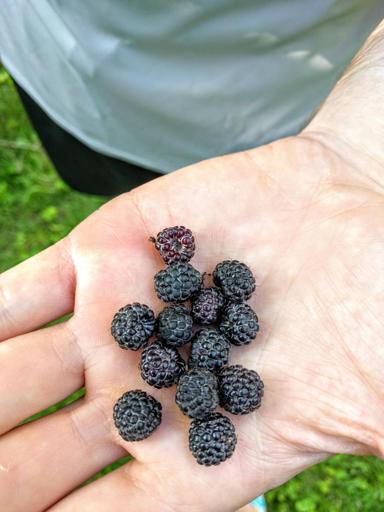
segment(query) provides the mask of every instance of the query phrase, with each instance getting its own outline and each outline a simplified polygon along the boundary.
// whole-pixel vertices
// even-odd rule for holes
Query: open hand
[[[179,171],[112,200],[89,217],[61,242],[0,276],[0,404],[0,508],[9,512],[51,510],[57,512],[119,510],[177,512],[233,511],[258,494],[285,481],[305,468],[335,453],[383,454],[383,376],[384,354],[382,316],[384,299],[384,211],[382,194],[356,168],[308,133],[253,150],[203,162]],[[118,308],[133,301],[145,302],[157,312],[162,307],[153,290],[153,276],[163,265],[148,239],[164,227],[178,224],[189,226],[197,238],[197,251],[192,264],[202,272],[211,272],[218,261],[239,258],[253,269],[258,286],[250,302],[260,318],[261,330],[255,342],[246,347],[232,348],[231,361],[259,371],[265,383],[265,398],[260,410],[245,417],[231,417],[238,432],[238,446],[232,458],[217,467],[199,467],[188,451],[188,421],[174,404],[174,389],[156,390],[142,382],[138,369],[139,353],[121,350],[110,334],[111,319]],[[163,403],[163,422],[151,437],[139,443],[126,443],[118,436],[112,421],[112,405],[125,390],[143,388]],[[20,421],[68,395],[85,384],[86,397],[47,418],[15,428]],[[98,481],[76,490],[84,480],[128,451],[136,459]],[[41,326],[71,311],[71,319],[46,329]]]

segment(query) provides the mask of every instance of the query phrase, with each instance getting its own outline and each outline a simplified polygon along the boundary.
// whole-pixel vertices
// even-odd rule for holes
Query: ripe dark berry
[[[166,345],[174,347],[179,347],[189,342],[192,336],[193,321],[188,308],[183,305],[177,304],[166,307],[159,315],[157,324],[158,336]]]
[[[225,302],[222,292],[217,287],[209,287],[201,290],[194,300],[192,307],[192,314],[194,321],[202,325],[208,325],[216,322],[223,307]]]
[[[260,407],[263,394],[264,385],[259,375],[253,370],[246,369],[240,365],[236,365],[222,368],[218,375],[220,405],[227,411],[235,415],[242,414],[247,414]]]
[[[249,344],[256,336],[259,329],[258,318],[256,314],[248,304],[242,303],[231,303],[224,309],[219,327],[220,332],[222,333],[230,340],[232,344],[239,346]]]
[[[159,298],[165,302],[183,302],[189,299],[199,291],[202,285],[202,275],[191,265],[187,263],[176,263],[160,271],[155,276],[155,289]]]
[[[202,419],[194,419],[191,424],[189,432],[189,448],[198,463],[205,466],[217,465],[231,457],[236,447],[237,439],[235,429],[230,419],[219,413],[212,413]]]
[[[155,429],[160,425],[162,416],[162,406],[158,401],[148,394],[140,390],[135,390],[124,393],[117,401],[113,409],[113,416],[115,425],[118,430],[121,437],[127,441],[139,441],[150,436]]]
[[[146,305],[138,303],[129,304],[122,308],[114,315],[111,328],[111,333],[121,348],[126,349],[137,350],[146,346],[155,329],[155,316],[152,310]]]
[[[206,370],[198,369],[193,369],[181,376],[176,391],[176,402],[183,413],[191,418],[200,418],[205,416],[214,410],[218,404],[218,395],[217,380],[214,374]]]
[[[141,376],[148,384],[157,388],[164,388],[169,387],[178,382],[179,378],[185,371],[185,362],[175,348],[167,347],[157,340],[142,352],[140,364]]]
[[[155,241],[155,246],[165,263],[170,264],[178,262],[188,262],[193,257],[195,250],[195,244],[193,235],[190,229],[188,229],[183,226],[176,226],[174,227],[166,228],[160,232],[158,234]]]
[[[217,265],[213,273],[213,280],[216,285],[220,287],[225,297],[234,302],[240,302],[249,299],[255,289],[255,280],[251,271],[247,265],[236,260],[226,260]]]
[[[207,328],[199,331],[192,340],[191,351],[188,363],[190,368],[203,368],[212,371],[217,370],[228,363],[230,344],[226,337],[213,328]]]

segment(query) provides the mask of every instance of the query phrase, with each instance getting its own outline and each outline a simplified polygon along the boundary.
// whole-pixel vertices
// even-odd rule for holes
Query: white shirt
[[[207,157],[245,149],[297,132],[308,120],[368,34],[384,15],[384,1],[378,0],[1,0],[0,5],[0,54],[4,64],[17,81],[56,122],[93,149],[160,172],[167,172]]]

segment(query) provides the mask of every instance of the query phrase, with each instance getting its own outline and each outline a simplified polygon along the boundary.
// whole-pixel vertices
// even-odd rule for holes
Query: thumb
[[[369,179],[379,185],[382,190],[384,186],[384,41],[384,21],[382,21],[371,34],[310,123],[302,133],[320,139],[337,152],[342,152],[344,157],[351,160],[353,167],[357,167]]]

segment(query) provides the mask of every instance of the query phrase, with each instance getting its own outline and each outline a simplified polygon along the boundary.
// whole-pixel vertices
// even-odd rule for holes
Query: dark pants
[[[119,194],[160,176],[160,174],[118,159],[104,155],[88,147],[58,125],[52,120],[45,113],[36,103],[21,87],[16,84],[19,95],[33,126],[40,138],[43,146],[60,176],[73,188],[82,192],[109,196]]]

